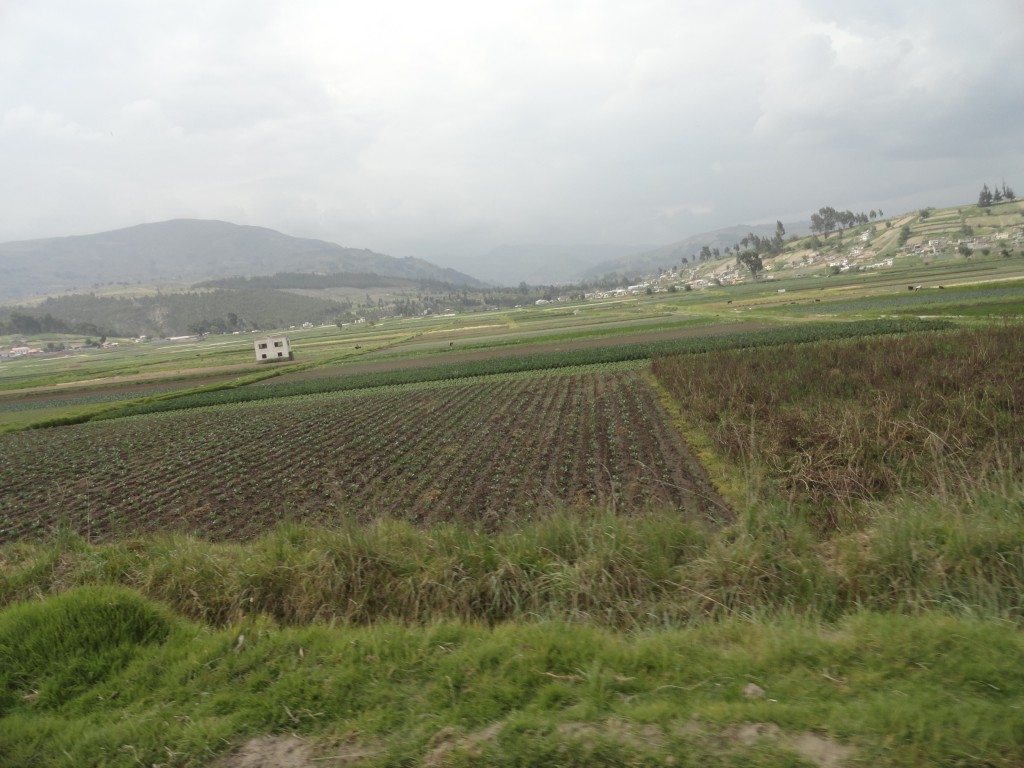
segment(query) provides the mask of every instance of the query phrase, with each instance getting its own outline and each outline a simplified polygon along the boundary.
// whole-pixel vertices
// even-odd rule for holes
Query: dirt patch
[[[750,747],[762,741],[775,743],[793,751],[821,768],[839,768],[854,755],[855,750],[823,735],[807,731],[795,734],[784,733],[778,726],[772,723],[749,723],[727,729],[724,735],[726,739]]]
[[[560,724],[557,729],[559,736],[567,741],[584,742],[600,739],[609,740],[643,754],[661,753],[666,765],[675,764],[675,757],[670,754],[669,735],[695,740],[706,748],[710,746],[709,742],[721,744],[712,732],[692,721],[680,725],[667,732],[660,727],[652,724],[641,725],[614,719],[602,723],[572,722]],[[855,750],[826,736],[809,731],[795,734],[785,733],[774,723],[748,723],[728,728],[718,735],[728,744],[753,747],[760,743],[769,743],[792,751],[821,768],[841,768],[855,754]],[[483,747],[501,734],[502,726],[498,722],[484,729],[469,733],[463,733],[453,728],[444,728],[435,735],[422,764],[426,768],[444,768],[453,752],[459,751],[471,756],[483,754]],[[711,746],[711,752],[719,751]]]
[[[499,723],[494,723],[486,728],[472,733],[464,734],[452,727],[447,727],[438,732],[431,740],[429,749],[422,762],[423,768],[441,768],[448,764],[447,760],[451,753],[457,750],[464,750],[471,755],[478,753],[482,745],[496,738],[503,726]]]
[[[311,768],[318,763],[313,763],[313,750],[307,742],[294,736],[268,736],[255,738],[243,745],[240,750],[217,763],[217,768]]]
[[[322,750],[314,750],[313,746],[304,740],[293,735],[256,737],[245,744],[236,752],[215,763],[215,768],[342,768],[357,766],[377,754],[378,750],[351,743],[332,745]],[[326,754],[318,753],[326,750]]]
[[[560,735],[574,741],[593,740],[599,736],[612,739],[618,743],[640,751],[657,751],[665,748],[665,739],[663,730],[655,725],[635,725],[625,721],[613,719],[599,724],[578,722],[561,724],[557,729]]]

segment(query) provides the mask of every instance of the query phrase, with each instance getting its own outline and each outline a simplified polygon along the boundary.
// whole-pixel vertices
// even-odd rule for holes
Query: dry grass
[[[815,344],[762,350],[732,351],[654,361],[654,372],[682,409],[710,438],[718,453],[753,477],[762,473],[781,498],[813,509],[822,526],[839,527],[858,501],[884,498],[901,490],[948,494],[964,492],[990,473],[1010,471],[1021,466],[1024,438],[1024,325],[1015,324],[983,329]]]

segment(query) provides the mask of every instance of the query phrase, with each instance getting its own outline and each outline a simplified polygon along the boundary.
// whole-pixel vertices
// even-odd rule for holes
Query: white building
[[[285,336],[272,336],[255,340],[254,345],[255,354],[257,362],[264,362],[288,360],[294,359],[290,347],[289,339]]]

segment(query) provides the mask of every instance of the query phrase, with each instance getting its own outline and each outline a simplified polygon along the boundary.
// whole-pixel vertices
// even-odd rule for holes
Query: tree
[[[775,233],[772,239],[772,251],[779,254],[783,249],[785,244],[784,236],[785,238],[786,231],[781,220],[777,220]]]
[[[738,261],[749,269],[753,278],[757,279],[758,275],[764,268],[763,261],[755,251],[749,250],[740,254]]]
[[[970,257],[973,253],[973,251],[968,245],[964,244],[960,244],[958,247],[958,252],[966,258]]]
[[[838,212],[830,206],[826,206],[819,209],[817,213],[812,214],[811,219],[811,228],[812,232],[821,233],[827,238],[830,233],[837,228],[838,216]]]
[[[978,207],[987,207],[991,205],[993,201],[993,197],[992,193],[987,186],[987,184],[983,184],[983,187],[979,194],[978,203]]]

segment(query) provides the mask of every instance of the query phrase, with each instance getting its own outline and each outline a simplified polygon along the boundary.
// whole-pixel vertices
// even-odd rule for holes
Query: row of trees
[[[48,333],[104,335],[104,331],[94,323],[86,322],[72,322],[59,318],[55,318],[49,313],[38,315],[15,311],[11,311],[6,320],[0,318],[0,334],[11,334],[30,335]]]
[[[1001,187],[996,186],[994,191],[989,189],[987,184],[983,184],[982,190],[979,192],[978,207],[987,207],[1005,201],[1003,200],[1011,201],[1015,199],[1015,193],[1004,181]]]
[[[882,211],[871,210],[869,214],[862,213],[854,213],[848,210],[844,211],[838,211],[830,206],[819,208],[819,211],[811,215],[810,228],[812,232],[825,235],[826,240],[830,233],[837,230],[841,232],[845,229],[861,224],[866,224],[883,215]]]
[[[736,255],[736,265],[746,267],[755,279],[764,268],[764,258],[780,254],[784,250],[786,232],[782,222],[777,219],[776,230],[773,236],[759,236],[753,233],[749,233],[732,249]],[[742,244],[743,250],[739,249]]]
[[[763,267],[761,256],[779,254],[784,248],[786,231],[782,221],[777,221],[775,234],[771,236],[760,236],[750,232],[737,243],[724,249],[724,255],[735,254],[737,264],[747,265],[755,276]],[[707,261],[719,258],[723,255],[719,248],[703,245],[699,253],[693,256],[694,263]],[[688,260],[684,257],[681,263],[686,264]]]

